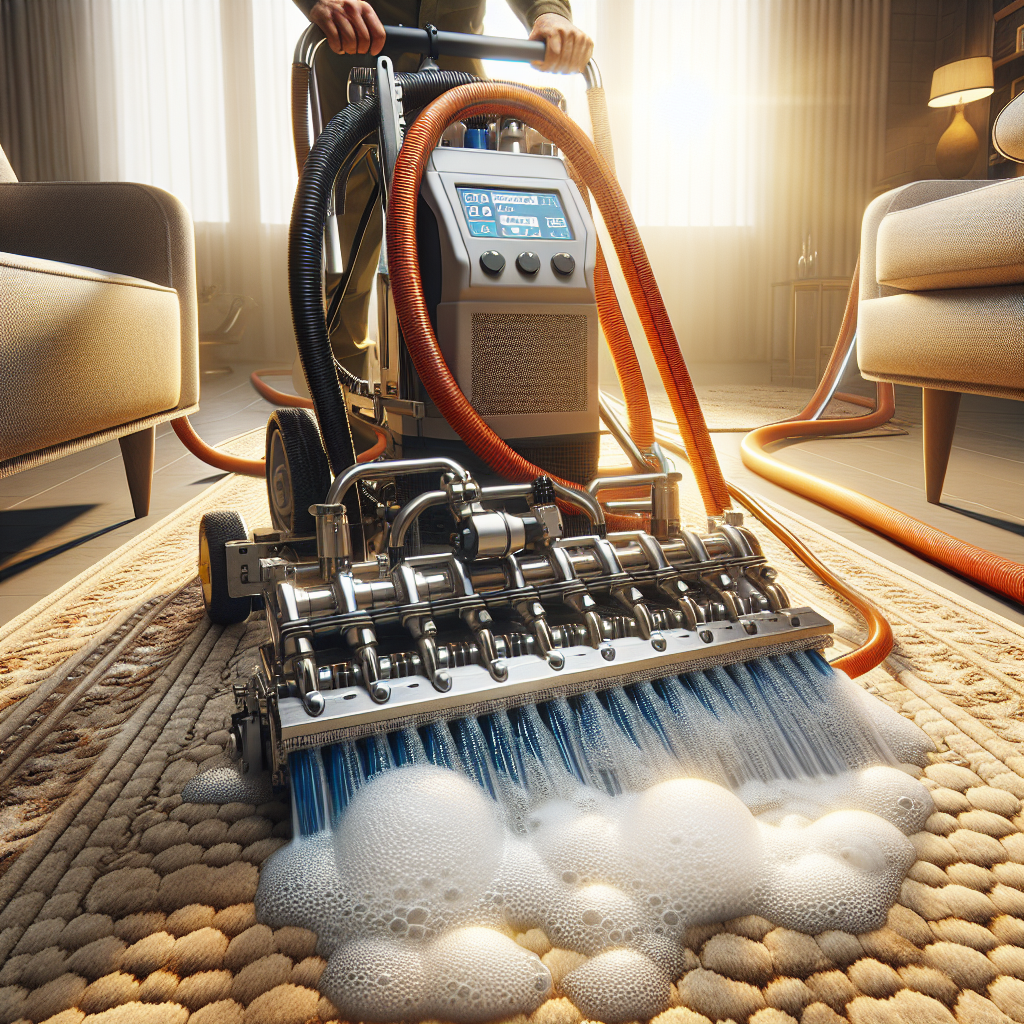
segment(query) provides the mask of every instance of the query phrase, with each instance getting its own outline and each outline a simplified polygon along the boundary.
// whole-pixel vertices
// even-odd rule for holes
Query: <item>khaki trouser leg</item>
[[[368,313],[377,268],[382,237],[382,220],[378,206],[371,215],[362,244],[354,262],[351,276],[331,343],[336,357],[353,373],[365,378],[366,349],[372,344],[368,341]],[[363,212],[373,192],[375,177],[366,160],[361,160],[351,172],[346,193],[345,212],[337,217],[343,263],[348,260]]]

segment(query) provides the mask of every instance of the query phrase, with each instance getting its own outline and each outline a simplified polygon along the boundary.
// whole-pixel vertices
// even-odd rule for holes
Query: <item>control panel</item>
[[[476,300],[594,303],[593,268],[596,257],[596,235],[590,216],[560,157],[458,148],[437,148],[432,155],[424,175],[421,194],[436,219],[441,254],[441,302],[467,300],[471,295]]]
[[[458,385],[478,413],[499,436],[536,460],[546,451],[587,450],[576,471],[584,483],[595,470],[599,431],[597,351],[600,331],[593,282],[597,235],[583,200],[560,157],[458,147],[435,148],[423,175],[417,219],[417,245],[424,295],[442,354]],[[389,415],[403,437],[414,433],[419,442],[458,440],[405,360],[388,356],[382,360],[382,379],[398,398],[421,403],[425,414],[414,422]]]
[[[481,189],[456,186],[470,235],[476,237],[564,240],[573,238],[558,192],[533,192],[521,190]]]

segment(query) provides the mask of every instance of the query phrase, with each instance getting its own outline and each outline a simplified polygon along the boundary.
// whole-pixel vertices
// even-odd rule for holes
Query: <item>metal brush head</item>
[[[275,741],[283,756],[298,750],[461,717],[483,715],[514,707],[639,683],[750,659],[772,657],[798,650],[823,649],[831,644],[832,623],[810,608],[790,609],[786,615],[754,615],[740,622],[711,622],[697,632],[663,630],[663,648],[659,651],[637,636],[610,640],[598,650],[581,645],[564,650],[564,666],[556,671],[547,660],[531,654],[507,658],[507,679],[497,683],[486,670],[474,663],[450,670],[451,688],[441,693],[421,674],[394,680],[387,704],[375,703],[363,686],[350,686],[323,692],[325,710],[315,718],[310,717],[300,697],[284,697],[277,701],[278,734]]]
[[[683,672],[828,645],[833,625],[811,608],[793,608],[754,536],[736,519],[711,523],[705,532],[685,527],[679,522],[678,475],[666,472],[597,481],[585,492],[572,491],[543,476],[531,484],[480,485],[461,465],[443,457],[357,465],[337,478],[322,503],[309,507],[316,520],[316,537],[298,538],[276,533],[226,545],[228,588],[231,596],[261,595],[272,637],[249,684],[237,689],[232,744],[249,770],[270,769],[282,783],[290,754],[346,740],[600,690],[652,681]],[[373,561],[356,561],[343,497],[351,486],[378,487],[404,475],[421,479],[428,471],[440,475],[438,490],[424,490],[386,518]],[[601,486],[632,486],[650,484],[650,530],[609,533],[595,493]],[[450,543],[431,546],[417,542],[417,524],[424,511],[444,509],[451,521]],[[567,537],[557,500],[570,500],[588,515],[590,531]]]

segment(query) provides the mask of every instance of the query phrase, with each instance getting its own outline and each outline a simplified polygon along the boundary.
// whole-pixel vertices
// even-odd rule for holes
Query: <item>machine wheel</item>
[[[208,616],[214,624],[227,625],[241,622],[246,619],[252,609],[252,597],[235,598],[230,596],[228,589],[225,546],[228,542],[248,539],[248,530],[242,517],[235,511],[218,510],[203,514],[199,529],[199,574],[202,585],[204,603]]]
[[[332,480],[329,465],[315,420],[306,410],[298,408],[283,408],[275,411],[268,421],[266,440],[266,477],[270,512],[274,527],[292,536],[306,536],[316,532],[315,518],[308,513],[309,505],[324,502]]]

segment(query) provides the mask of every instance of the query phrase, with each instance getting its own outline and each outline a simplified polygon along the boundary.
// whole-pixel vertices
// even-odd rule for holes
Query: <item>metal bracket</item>
[[[377,393],[373,396],[375,416],[379,414],[379,407],[396,415],[410,417],[416,419],[425,419],[425,406],[423,402],[387,396]]]
[[[395,80],[393,63],[387,56],[380,56],[377,61],[377,94],[380,111],[380,130],[381,151],[383,158],[383,185],[386,199],[403,139],[405,126],[401,87]]]
[[[440,55],[438,29],[433,23],[427,23],[424,27],[427,38],[428,51],[425,55],[418,69],[420,72],[428,70],[439,70],[437,60]]]
[[[262,595],[261,561],[279,556],[285,544],[281,541],[232,541],[225,545],[227,583],[229,595],[233,598],[252,596]]]

